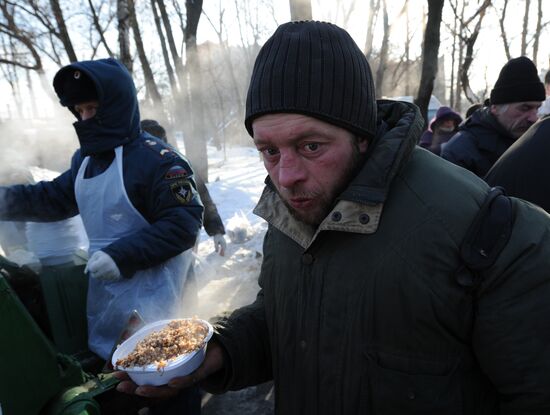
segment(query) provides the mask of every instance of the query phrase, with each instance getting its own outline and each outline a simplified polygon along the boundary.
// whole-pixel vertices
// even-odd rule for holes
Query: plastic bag
[[[61,221],[44,223],[32,222],[28,222],[26,228],[26,232],[28,248],[37,256],[44,265],[54,265],[66,262],[78,251],[83,250],[87,250],[89,243],[80,215]]]
[[[245,242],[250,239],[252,233],[252,227],[249,221],[243,212],[239,211],[231,218],[227,222],[226,226],[226,230],[231,242],[239,244]]]

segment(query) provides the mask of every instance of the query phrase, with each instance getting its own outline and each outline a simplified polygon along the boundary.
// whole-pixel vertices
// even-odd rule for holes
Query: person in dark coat
[[[509,60],[503,67],[495,84],[490,96],[490,105],[478,110],[460,126],[456,135],[451,138],[442,151],[441,156],[447,160],[471,171],[480,177],[484,176],[500,156],[538,119],[537,111],[545,97],[544,87],[538,76],[537,69],[531,60],[524,56]]]
[[[202,223],[203,207],[198,196],[191,167],[186,160],[161,141],[140,131],[140,118],[135,86],[129,73],[123,65],[113,58],[73,63],[60,69],[54,77],[53,86],[62,104],[76,116],[75,129],[81,146],[73,155],[70,168],[52,181],[45,181],[32,185],[17,185],[0,188],[0,220],[50,222],[68,218],[80,213],[90,242],[87,270],[89,276],[88,303],[88,340],[90,349],[106,361],[134,308],[148,321],[174,316],[180,305],[186,277],[192,258],[192,250]]]
[[[545,75],[544,81],[546,94],[546,99],[541,106],[538,111],[539,118],[540,117],[542,117],[546,115],[550,115],[550,70],[548,70]]]
[[[550,114],[536,123],[500,157],[489,171],[485,179],[490,186],[503,186],[507,194],[535,203],[550,213]]]
[[[282,24],[260,50],[255,63],[247,95],[245,125],[263,159],[268,175],[265,188],[254,212],[268,222],[257,299],[217,322],[202,365],[189,376],[175,378],[164,387],[137,386],[119,371],[119,391],[153,397],[170,396],[197,382],[210,393],[236,390],[274,379],[276,415],[410,414],[550,414],[550,284],[550,217],[520,199],[497,198],[510,208],[510,235],[497,250],[483,244],[493,262],[476,276],[466,268],[460,249],[488,196],[495,194],[483,180],[417,146],[424,122],[414,104],[385,100],[376,101],[372,74],[364,54],[346,31],[329,23],[304,21]]]
[[[195,180],[201,200],[204,206],[204,215],[203,222],[205,231],[213,240],[215,250],[223,257],[227,246],[224,236],[226,232],[221,218],[218,212],[216,205],[212,199],[204,180],[197,174],[195,174]],[[149,119],[145,119],[140,122],[142,130],[168,143],[168,141],[165,128],[155,120]]]
[[[462,117],[448,106],[441,106],[434,117],[430,122],[429,127],[422,135],[420,139],[419,145],[424,148],[428,149],[437,155],[440,155],[442,146],[456,133],[458,126],[462,121]]]
[[[477,110],[483,108],[483,104],[481,103],[475,103],[471,105],[470,105],[467,110],[465,114],[465,117],[466,119],[473,115]]]

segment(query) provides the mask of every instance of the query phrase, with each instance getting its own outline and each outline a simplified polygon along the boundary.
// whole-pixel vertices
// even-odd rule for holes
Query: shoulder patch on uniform
[[[178,202],[182,204],[186,204],[190,202],[193,197],[193,189],[191,183],[187,180],[179,180],[170,184],[170,188],[172,193]]]
[[[164,176],[166,180],[171,180],[180,178],[184,178],[188,177],[189,173],[185,168],[180,165],[175,165],[170,168]]]
[[[159,156],[165,158],[175,158],[178,156],[177,155],[172,149],[167,147],[162,143],[157,142],[153,140],[148,139],[143,141],[145,147],[157,154]]]

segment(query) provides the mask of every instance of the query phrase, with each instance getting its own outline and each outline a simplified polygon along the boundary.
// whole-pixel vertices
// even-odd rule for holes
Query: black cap
[[[149,119],[141,120],[140,125],[142,130],[156,137],[161,139],[166,142],[167,140],[166,130],[155,120]]]
[[[61,69],[56,75],[53,82],[55,90],[60,100],[61,105],[68,107],[71,107],[77,104],[90,101],[97,100],[98,96],[94,81],[84,72],[79,69],[69,66],[68,66]]]
[[[301,21],[282,24],[262,47],[255,63],[247,95],[245,125],[252,137],[252,121],[259,116],[271,113],[299,113],[311,116],[346,129],[362,137],[374,137],[376,129],[376,117],[377,113],[373,80],[370,68],[366,58],[349,34],[338,26],[329,23],[312,21]]]
[[[518,102],[537,101],[545,101],[545,91],[543,83],[539,79],[536,66],[529,58],[522,56],[508,61],[501,70],[498,78],[490,95],[490,104],[502,104]]]

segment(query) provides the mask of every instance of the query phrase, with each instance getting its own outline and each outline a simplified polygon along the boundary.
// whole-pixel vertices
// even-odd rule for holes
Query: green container
[[[86,382],[74,387],[63,390],[60,394],[56,396],[44,410],[41,415],[99,415],[102,413],[100,404],[95,398],[107,392],[112,391],[119,381],[110,374],[99,374],[98,376],[92,377]],[[121,411],[108,411],[109,414],[117,414]]]
[[[84,272],[85,262],[75,255],[73,261],[53,266],[43,266],[39,274],[39,278],[42,289],[54,344],[58,352],[73,355],[87,350],[87,336],[86,303],[88,279]]]
[[[55,350],[20,301],[4,277],[0,275],[0,329],[1,333],[0,350],[0,403],[4,415],[33,415],[38,413],[48,400],[58,393],[62,386],[61,375],[59,371]]]

